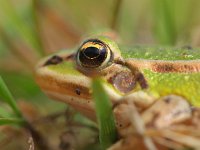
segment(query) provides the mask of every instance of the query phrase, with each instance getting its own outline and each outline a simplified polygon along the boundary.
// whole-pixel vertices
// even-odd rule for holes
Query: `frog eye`
[[[112,53],[110,49],[106,44],[99,40],[95,39],[90,39],[82,44],[82,45],[79,49],[76,56],[77,64],[83,67],[93,69],[98,68],[102,68],[106,67],[111,60],[112,58]]]

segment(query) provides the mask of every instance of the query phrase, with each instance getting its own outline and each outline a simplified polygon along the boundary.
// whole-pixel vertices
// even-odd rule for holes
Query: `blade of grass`
[[[94,79],[92,83],[93,95],[93,97],[95,101],[95,107],[97,118],[98,123],[99,127],[99,136],[101,145],[104,150],[114,143],[113,142],[117,139],[117,132],[115,124],[114,117],[112,110],[112,104],[101,83],[101,80],[99,79]]]
[[[0,118],[0,125],[15,124],[20,124],[31,132],[32,135],[36,142],[36,143],[40,149],[45,150],[51,150],[47,141],[46,140],[36,128],[29,122],[24,118],[19,109],[17,106],[16,102],[8,89],[0,75],[0,97],[3,98],[4,102],[6,102],[13,110],[16,114],[17,117],[20,117],[18,118]]]
[[[41,15],[53,26],[60,32],[66,36],[66,37],[70,37],[71,41],[74,43],[76,43],[80,40],[81,36],[81,32],[74,28],[73,25],[72,25],[68,22],[64,21],[63,18],[52,9],[51,9],[46,6],[44,7],[46,8],[40,8],[40,10],[39,10]]]
[[[11,115],[8,111],[8,110],[3,109],[5,108],[0,107],[0,117],[2,117],[6,118],[11,117]]]
[[[154,4],[153,10],[155,10],[154,14],[155,22],[155,34],[161,45],[162,44],[173,45],[175,44],[177,39],[176,28],[174,15],[172,14],[174,11],[174,3],[173,1],[163,0],[164,1],[157,0],[153,0],[153,4]]]
[[[38,0],[32,0],[31,5],[31,13],[34,27],[36,32],[35,33],[38,40],[38,42],[41,48],[44,50],[44,46],[42,40],[42,34],[40,26],[39,13],[39,7],[41,7],[41,6],[43,2],[44,1]]]
[[[4,102],[5,102],[10,105],[10,106],[15,113],[19,118],[22,118],[22,115],[18,107],[17,106],[16,102],[13,97],[9,90],[8,89],[1,76],[0,77],[0,96]]]
[[[1,16],[0,21],[1,25],[5,27],[7,25],[19,35],[25,42],[33,47],[37,51],[39,55],[43,55],[44,53],[43,48],[42,50],[41,42],[38,41],[38,39],[36,31],[28,25],[28,23],[23,20],[17,13],[17,12],[10,1],[11,0],[1,0],[0,3],[0,10]]]
[[[111,23],[111,29],[116,30],[117,24],[118,18],[119,20],[119,15],[122,3],[122,0],[116,0],[115,3],[115,5],[112,18]]]
[[[23,119],[13,118],[1,118],[0,116],[0,125],[4,125],[13,124],[19,125],[20,124],[24,124],[24,120]]]
[[[33,61],[32,57],[30,58],[29,56],[29,58],[21,53],[20,52],[20,51],[14,44],[12,39],[10,38],[9,37],[6,33],[5,30],[4,31],[0,25],[0,35],[2,39],[2,40],[6,45],[11,52],[25,65],[29,68],[32,68],[33,66]],[[34,64],[35,66],[35,63]]]

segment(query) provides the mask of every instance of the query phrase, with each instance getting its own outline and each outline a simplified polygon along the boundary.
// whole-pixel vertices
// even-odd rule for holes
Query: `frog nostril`
[[[64,60],[59,56],[55,55],[53,56],[44,63],[44,66],[53,65],[55,65],[60,63]]]
[[[80,89],[77,88],[75,91],[77,95],[80,95],[81,93]]]

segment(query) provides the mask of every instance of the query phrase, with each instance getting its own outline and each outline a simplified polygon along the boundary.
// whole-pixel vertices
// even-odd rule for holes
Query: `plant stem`
[[[76,43],[80,40],[81,36],[81,33],[72,27],[74,26],[72,25],[68,22],[64,21],[63,18],[52,9],[51,9],[46,6],[41,6],[37,8],[38,10],[38,14],[39,12],[41,16],[45,18],[48,22],[63,34],[65,34],[68,38],[69,36],[71,40],[75,43]]]
[[[36,31],[35,34],[36,38],[37,36],[39,47],[40,45],[41,50],[41,54],[43,55],[45,54],[43,42],[42,38],[42,34],[40,25],[39,20],[39,11],[38,13],[40,6],[41,8],[42,3],[41,5],[41,1],[37,0],[32,0],[32,15],[34,23],[34,27]]]
[[[30,131],[31,135],[32,135],[33,139],[37,146],[40,150],[51,150],[51,149],[46,139],[42,136],[40,132],[33,127],[32,124],[27,121],[26,122],[24,125],[25,128],[29,131]]]
[[[113,13],[112,19],[111,22],[111,29],[116,30],[117,25],[117,21],[119,17],[119,14],[122,3],[122,0],[117,0],[116,3]]]
[[[35,60],[31,60],[33,59],[29,57],[29,58],[22,53],[20,53],[20,51],[14,44],[11,40],[10,36],[9,38],[8,36],[2,28],[0,26],[0,36],[2,37],[2,41],[5,42],[6,45],[11,52],[12,53],[28,68],[32,68],[33,66],[33,61]],[[33,53],[32,55],[34,55]]]

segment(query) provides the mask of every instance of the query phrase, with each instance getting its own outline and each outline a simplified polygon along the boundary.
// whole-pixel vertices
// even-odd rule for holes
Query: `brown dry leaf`
[[[142,111],[140,111],[139,105],[135,105],[133,101],[125,102],[127,103],[122,103],[115,107],[114,111],[118,118],[124,115],[127,117],[120,118],[121,124],[125,119],[125,124],[118,126],[118,130],[121,138],[118,142],[109,148],[109,150],[119,150],[117,149],[124,150],[136,149],[145,150],[154,150],[159,149],[157,150],[174,149],[186,149],[184,148],[200,149],[200,132],[199,128],[200,122],[200,109],[196,107],[191,107],[183,98],[171,96],[173,99],[172,104],[169,98],[171,97],[164,97],[161,101],[157,101]],[[156,112],[160,114],[156,120],[152,115]],[[169,119],[167,123],[165,120],[165,117]],[[148,123],[148,122],[155,125],[151,126]],[[178,120],[176,118],[178,114]],[[171,117],[172,121],[169,121]],[[120,114],[124,114],[123,115],[118,115]],[[175,118],[172,117],[175,116]]]

